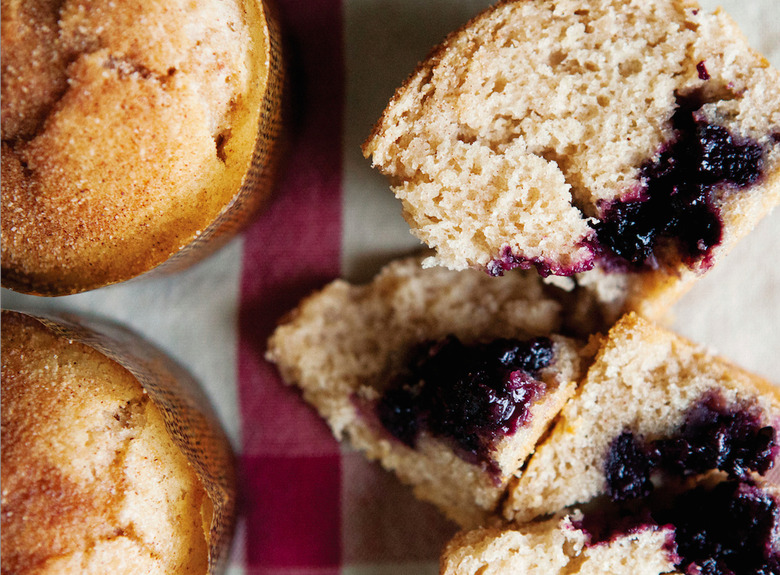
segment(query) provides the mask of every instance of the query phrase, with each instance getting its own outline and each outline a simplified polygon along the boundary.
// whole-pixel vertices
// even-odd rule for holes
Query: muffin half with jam
[[[377,169],[388,177],[414,234],[437,252],[428,262],[453,269],[478,268],[497,276],[512,268],[535,268],[544,276],[569,276],[556,281],[587,286],[614,307],[615,318],[629,309],[657,318],[703,273],[710,268],[780,200],[780,74],[750,47],[732,20],[723,12],[707,13],[691,0],[622,1],[541,0],[500,2],[448,37],[418,68],[396,93],[362,149]]]
[[[655,492],[681,489],[713,477],[748,482],[766,475],[774,465],[778,451],[777,429],[780,422],[780,392],[770,383],[708,353],[703,349],[630,313],[614,326],[574,397],[566,404],[548,437],[538,445],[522,475],[510,488],[504,511],[506,519],[523,522],[604,496],[621,505],[653,497]]]
[[[580,374],[582,344],[561,334],[565,306],[543,285],[536,274],[516,271],[495,279],[474,270],[455,272],[441,268],[422,270],[419,257],[392,262],[370,284],[357,286],[338,280],[306,299],[277,329],[269,343],[268,358],[277,364],[285,380],[302,388],[303,396],[328,422],[337,438],[345,439],[413,486],[416,495],[439,506],[446,515],[465,526],[481,525],[494,513],[508,482],[527,457],[553,417],[574,391]]]

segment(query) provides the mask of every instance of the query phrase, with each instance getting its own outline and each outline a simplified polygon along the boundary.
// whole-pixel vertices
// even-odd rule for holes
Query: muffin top
[[[2,543],[3,571],[18,573],[107,573],[206,573],[208,561],[207,535],[211,516],[211,503],[195,473],[166,430],[161,414],[131,373],[92,348],[56,335],[30,316],[4,311],[2,317]]]
[[[205,230],[236,194],[251,163],[267,69],[262,53],[266,43],[260,4],[211,0],[192,3],[183,0],[56,2],[50,0],[2,1],[2,266],[4,285],[22,289],[28,286],[65,286],[64,291],[79,291],[125,279],[157,266]]]

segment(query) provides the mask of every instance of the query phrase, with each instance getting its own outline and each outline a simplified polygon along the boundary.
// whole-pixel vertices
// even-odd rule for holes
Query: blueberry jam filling
[[[544,393],[546,384],[536,379],[541,370],[551,364],[553,357],[553,344],[548,338],[537,338],[526,341],[503,339],[484,344],[466,345],[452,335],[440,341],[424,343],[415,350],[407,373],[386,390],[377,405],[377,413],[380,421],[390,434],[405,444],[414,447],[422,430],[453,442],[460,456],[473,463],[480,463],[493,472],[498,472],[489,454],[498,440],[513,433],[528,421],[530,405]]]
[[[646,497],[652,490],[651,474],[656,463],[651,455],[651,451],[641,444],[631,432],[624,432],[612,442],[605,464],[605,473],[607,480],[607,494],[616,501]]]
[[[689,268],[702,261],[706,266],[711,250],[722,241],[722,221],[714,199],[714,187],[722,185],[743,188],[757,181],[761,175],[764,151],[758,143],[734,136],[724,127],[708,123],[698,111],[703,103],[695,94],[687,97],[678,97],[678,108],[671,120],[677,138],[667,143],[656,161],[645,164],[640,171],[642,190],[628,198],[614,201],[603,207],[601,220],[592,224],[605,262],[636,270],[657,266],[656,251],[661,246],[674,246]],[[699,75],[707,75],[703,62],[699,69]]]
[[[660,458],[662,468],[680,475],[687,475],[703,473],[711,469],[718,469],[728,473],[731,478],[747,479],[751,471],[764,475],[772,466],[777,452],[775,428],[768,426],[763,426],[758,416],[749,410],[729,410],[720,395],[710,393],[688,413],[678,437],[656,441],[653,447]]]
[[[671,528],[670,535],[664,546],[670,560],[680,572],[692,575],[780,575],[780,551],[777,547],[777,530],[780,525],[780,508],[776,499],[768,492],[750,483],[736,480],[728,480],[711,487],[699,486],[674,495],[670,494],[642,501],[640,506],[633,506],[604,504],[596,511],[587,511],[573,526],[586,532],[590,546],[613,542],[618,538],[661,526]]]
[[[780,551],[776,546],[776,530],[780,513],[777,501],[768,493],[753,485],[737,481],[721,482],[713,488],[698,487],[677,497],[673,505],[656,513],[658,523],[674,525],[677,550],[680,560],[676,567],[685,573],[708,575],[727,575],[734,574],[759,575],[780,574]]]
[[[689,411],[678,433],[673,437],[644,442],[639,439],[630,431],[625,431],[612,442],[605,463],[605,474],[607,481],[607,492],[613,500],[618,501],[647,496],[652,489],[651,475],[656,471],[671,476],[684,477],[717,469],[725,472],[732,478],[746,480],[752,471],[764,475],[772,466],[778,449],[775,428],[761,424],[759,416],[749,409],[729,409],[719,393],[708,393]]]
[[[535,267],[540,277],[547,277],[551,275],[569,276],[592,269],[593,265],[593,256],[586,259],[581,263],[567,267],[547,261],[541,257],[529,258],[514,254],[509,246],[504,246],[498,257],[488,262],[486,270],[488,274],[495,277],[502,276],[504,272],[517,268],[525,270]],[[597,250],[587,241],[580,245],[589,249],[592,255]]]
[[[777,547],[780,512],[777,500],[753,483],[751,472],[765,475],[772,466],[778,450],[775,428],[762,425],[760,415],[755,408],[729,406],[719,392],[708,392],[687,413],[683,423],[673,436],[646,442],[630,431],[623,431],[610,445],[604,466],[609,502],[600,502],[596,511],[589,511],[574,526],[588,532],[590,545],[600,544],[643,529],[670,525],[674,530],[674,545],[666,545],[670,559],[681,572],[693,575],[780,575],[780,551]],[[725,472],[729,478],[713,487],[698,487],[673,495],[673,482],[654,487],[653,477],[684,478],[716,469]]]

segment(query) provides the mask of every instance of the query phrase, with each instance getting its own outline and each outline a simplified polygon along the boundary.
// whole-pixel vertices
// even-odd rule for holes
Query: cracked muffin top
[[[127,279],[159,265],[203,233],[236,195],[251,164],[268,72],[267,35],[260,2],[228,1],[97,1],[2,0],[2,266],[4,287],[45,294],[71,293]]]
[[[30,316],[4,311],[2,315],[2,540],[3,573],[206,573],[208,562],[207,536],[212,512],[211,502],[190,464],[167,432],[160,412],[131,373],[92,348],[56,335]]]

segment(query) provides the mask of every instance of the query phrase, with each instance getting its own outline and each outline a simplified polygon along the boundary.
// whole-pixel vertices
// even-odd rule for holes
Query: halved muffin
[[[656,319],[705,271],[722,258],[780,199],[780,74],[750,47],[731,19],[723,12],[707,13],[691,0],[622,1],[522,0],[499,2],[443,41],[399,88],[363,146],[363,152],[389,180],[413,233],[437,252],[425,265],[442,265],[452,269],[478,268],[496,276],[513,267],[535,268],[543,275],[570,276],[569,283],[587,286],[620,311],[634,310]]]
[[[564,307],[545,287],[535,274],[517,271],[495,279],[474,270],[421,269],[419,257],[389,263],[369,285],[352,285],[339,279],[302,302],[279,326],[269,341],[268,358],[277,364],[285,381],[301,388],[304,398],[326,419],[335,434],[397,474],[401,480],[412,485],[416,495],[439,506],[451,518],[465,526],[481,525],[494,513],[510,478],[520,467],[555,414],[574,390],[580,374],[582,342],[560,334]]]

